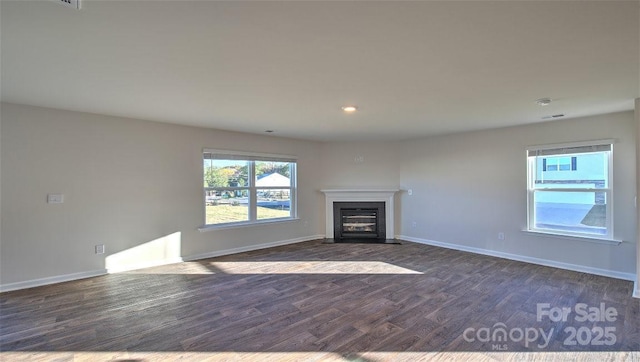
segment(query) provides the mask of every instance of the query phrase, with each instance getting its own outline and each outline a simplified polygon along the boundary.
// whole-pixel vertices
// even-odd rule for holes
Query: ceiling
[[[271,135],[321,141],[394,140],[541,122],[546,115],[565,114],[564,119],[633,109],[633,99],[639,97],[640,5],[639,1],[427,1],[422,2],[314,1],[273,2],[263,1],[83,1],[81,10],[70,9],[53,1],[5,1],[1,1],[1,97],[8,102],[253,133],[275,130]],[[555,100],[545,108],[535,104],[535,100],[546,96]],[[340,110],[343,105],[357,105],[360,110],[350,115]]]

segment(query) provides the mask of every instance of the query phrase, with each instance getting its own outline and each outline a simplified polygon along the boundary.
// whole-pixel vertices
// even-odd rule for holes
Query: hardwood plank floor
[[[622,360],[640,359],[640,300],[631,298],[633,286],[631,282],[406,242],[401,245],[375,244],[327,244],[317,240],[308,242],[192,262],[181,263],[0,294],[0,358],[35,360],[99,360],[116,359],[139,360],[181,359],[190,360],[362,360],[477,359],[481,360],[589,358]],[[605,320],[582,321],[580,302],[594,320],[596,310],[615,308],[616,316]],[[568,308],[567,318],[559,320],[539,313],[540,308],[553,313]]]

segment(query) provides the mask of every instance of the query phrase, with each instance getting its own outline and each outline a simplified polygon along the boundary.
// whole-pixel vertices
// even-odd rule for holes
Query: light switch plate
[[[47,203],[52,204],[60,204],[64,202],[64,195],[62,194],[48,194],[47,197]]]

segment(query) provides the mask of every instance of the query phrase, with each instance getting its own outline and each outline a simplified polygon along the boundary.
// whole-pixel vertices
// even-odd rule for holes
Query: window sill
[[[620,240],[612,239],[586,236],[582,236],[556,233],[539,230],[526,230],[526,229],[522,232],[540,236],[550,237],[563,239],[584,241],[602,244],[613,245],[619,245],[624,241]]]
[[[285,223],[301,221],[297,217],[295,218],[285,218],[262,220],[252,222],[248,222],[230,223],[218,225],[207,225],[199,227],[197,231],[204,232],[219,230],[232,229],[251,227],[254,226],[261,226],[268,225]]]

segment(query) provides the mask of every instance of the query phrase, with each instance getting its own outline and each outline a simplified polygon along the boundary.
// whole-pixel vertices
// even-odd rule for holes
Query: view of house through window
[[[546,149],[528,149],[528,178],[529,230],[569,235],[598,237],[611,239],[613,235],[612,227],[611,186],[611,160],[612,144],[595,144]]]
[[[296,160],[278,156],[258,155],[242,155],[231,153],[204,151],[203,164],[206,225],[213,225],[256,222],[295,217],[296,169]]]

